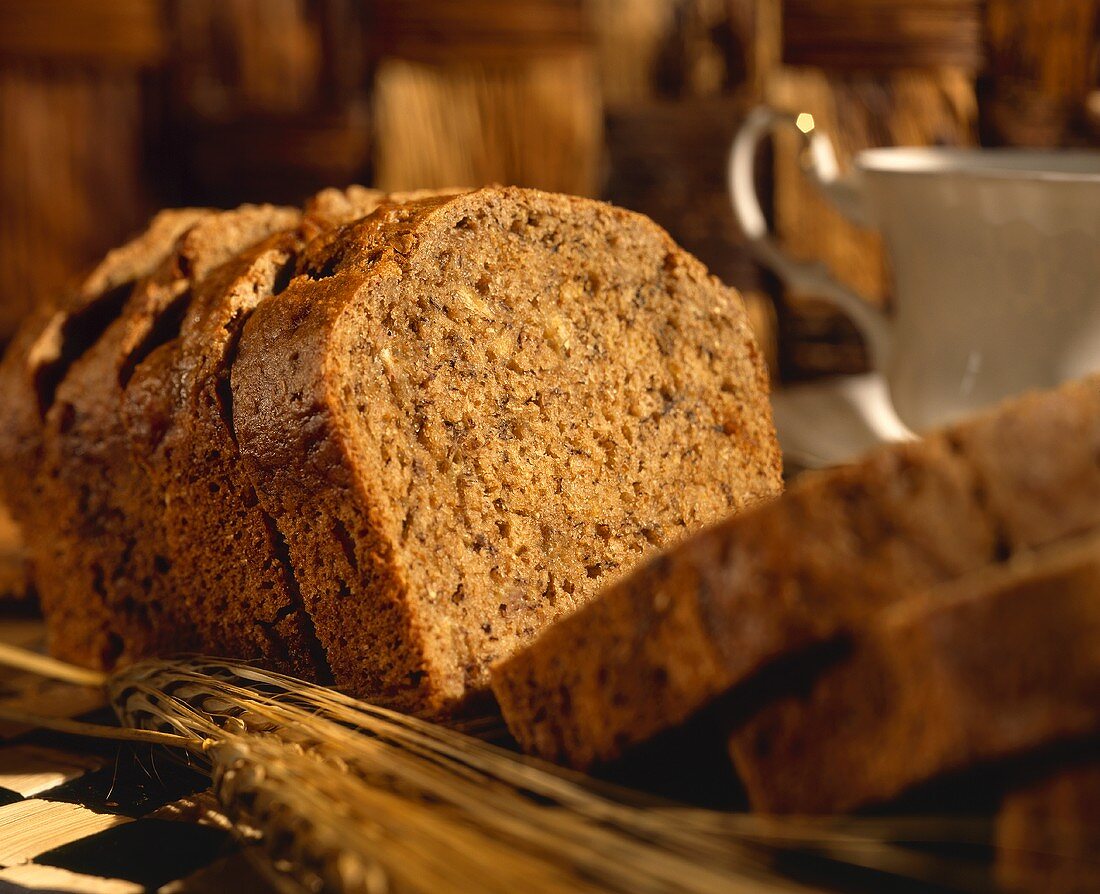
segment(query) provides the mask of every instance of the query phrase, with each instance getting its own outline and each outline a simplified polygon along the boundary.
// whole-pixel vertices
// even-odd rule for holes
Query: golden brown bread
[[[328,665],[301,596],[284,538],[273,519],[263,510],[240,459],[234,426],[230,373],[244,325],[258,305],[288,286],[307,241],[332,228],[370,214],[385,197],[380,192],[352,186],[346,190],[328,189],[308,201],[303,218],[281,210],[271,220],[281,229],[239,253],[194,284],[192,298],[177,335],[166,340],[137,365],[122,397],[122,410],[135,457],[160,499],[160,526],[149,529],[162,531],[163,576],[157,593],[189,621],[204,652],[258,659],[268,666],[311,679],[329,680]],[[183,569],[186,585],[172,584],[174,568]],[[227,212],[222,218],[231,221],[242,212]]]
[[[1100,526],[1100,378],[1090,378],[1047,392],[1028,394],[919,442],[881,447],[854,465],[803,477],[779,499],[737,515],[653,560],[591,601],[584,609],[548,628],[533,644],[494,668],[492,684],[512,733],[526,750],[579,767],[614,759],[631,746],[679,724],[736,686],[729,709],[737,713],[755,698],[752,682],[763,669],[861,626],[878,611],[922,591],[1009,558],[1013,554]]]
[[[111,253],[68,295],[55,306],[42,308],[21,324],[0,365],[0,394],[4,411],[4,425],[0,427],[0,486],[6,503],[22,535],[36,589],[60,593],[67,585],[64,558],[65,543],[58,536],[55,508],[47,491],[45,428],[61,382],[122,311],[136,282],[152,273],[171,251],[180,235],[207,213],[198,209],[180,209],[158,213],[144,233]],[[71,655],[77,660],[96,661],[106,645],[102,634],[95,632],[106,622],[92,596],[71,622],[60,609],[52,623],[59,649],[65,650],[63,629],[71,626],[83,645]]]
[[[344,687],[414,709],[447,711],[486,691],[488,665],[656,548],[780,490],[780,460],[768,406],[766,376],[739,300],[646,219],[599,203],[525,190],[492,188],[464,194],[391,196],[372,214],[382,197],[370,190],[327,191],[310,202],[305,214],[267,207],[199,215],[171,241],[56,378],[56,394],[39,427],[43,461],[29,473],[49,499],[49,510],[27,521],[43,542],[59,532],[50,567],[40,572],[55,652],[69,659],[100,666],[179,648],[237,653],[308,676],[333,675]]]
[[[161,533],[162,572],[156,591],[192,621],[197,641],[207,653],[261,659],[268,666],[312,679],[326,679],[328,670],[297,588],[282,539],[272,520],[260,508],[252,485],[240,465],[232,423],[229,371],[241,330],[253,308],[288,282],[302,241],[297,226],[276,233],[243,251],[197,285],[179,335],[160,346],[138,366],[122,397],[122,411],[136,459],[159,498],[158,515],[145,538]],[[172,570],[181,568],[187,580],[179,582]]]
[[[368,219],[315,240],[291,286],[259,306],[244,330],[232,377],[236,432],[261,502],[280,527],[338,685],[407,707],[447,711],[486,689],[488,664],[528,641],[543,625],[583,603],[599,586],[662,545],[780,490],[780,477],[764,372],[740,302],[646,219],[599,203],[527,190],[495,189],[384,206]]]
[[[3,398],[6,425],[0,431],[0,457],[3,466],[0,484],[17,522],[34,515],[41,506],[34,480],[42,460],[42,429],[45,413],[52,407],[57,386],[77,359],[87,350],[118,315],[136,281],[152,272],[171,250],[177,238],[204,213],[196,208],[163,211],[152,220],[147,230],[122,247],[112,250],[69,295],[53,306],[40,308],[23,323],[4,355],[0,370],[0,392]]]
[[[129,290],[119,314],[104,327],[100,335],[65,370],[41,423],[42,461],[34,472],[41,517],[25,524],[32,542],[49,543],[49,562],[36,563],[35,582],[45,612],[51,649],[68,659],[95,666],[108,666],[146,654],[199,647],[192,619],[171,597],[173,571],[162,550],[163,536],[158,498],[133,456],[120,412],[121,397],[136,368],[162,341],[172,338],[188,308],[193,287],[233,254],[296,218],[295,212],[248,206],[233,212],[204,213],[191,220],[154,270]]]

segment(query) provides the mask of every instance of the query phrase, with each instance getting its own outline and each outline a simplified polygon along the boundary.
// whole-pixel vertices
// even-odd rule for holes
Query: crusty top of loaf
[[[344,189],[331,188],[323,190],[308,200],[305,205],[306,235],[315,237],[333,227],[352,223],[373,214],[381,204],[400,205],[418,202],[422,200],[453,196],[470,191],[462,188],[431,190],[427,189],[387,193],[383,191],[353,185]]]

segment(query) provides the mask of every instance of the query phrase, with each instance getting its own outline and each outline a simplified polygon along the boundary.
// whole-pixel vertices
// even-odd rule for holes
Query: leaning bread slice
[[[259,507],[253,488],[240,466],[232,425],[229,369],[243,325],[257,303],[279,290],[289,279],[302,243],[298,229],[286,229],[245,250],[197,285],[179,336],[159,347],[137,367],[122,397],[122,411],[137,462],[145,469],[161,515],[163,569],[180,580],[161,597],[172,601],[174,610],[189,619],[197,645],[204,653],[262,660],[266,666],[313,680],[326,678],[325,663],[297,589],[280,534],[272,519]]]
[[[767,665],[830,639],[907,596],[1010,557],[1014,553],[1100,526],[1100,379],[1090,378],[1047,392],[1026,395],[922,441],[882,447],[854,465],[803,477],[781,498],[733,518],[661,556],[605,592],[583,610],[551,627],[531,646],[495,668],[493,685],[509,728],[525,749],[579,767],[616,758],[628,747],[675,726],[733,687],[750,682]]]
[[[194,625],[196,638],[205,653],[260,659],[266,666],[311,679],[328,679],[327,664],[301,596],[284,539],[274,520],[263,510],[240,460],[234,428],[229,375],[244,325],[258,305],[288,286],[308,238],[372,212],[384,198],[382,193],[353,186],[346,190],[326,190],[307,203],[305,218],[238,254],[198,284],[178,336],[158,347],[136,368],[121,403],[137,461],[143,464],[162,505],[165,561],[186,574],[186,586],[176,586],[171,597]]]
[[[195,286],[238,251],[297,220],[297,212],[265,206],[245,207],[236,211],[204,215],[180,236],[169,256],[132,291],[119,315],[69,369],[57,387],[55,400],[45,416],[43,431],[43,462],[39,475],[44,515],[38,535],[52,538],[55,554],[49,566],[36,568],[36,582],[46,618],[51,650],[65,659],[93,666],[108,666],[148,653],[197,647],[192,619],[174,610],[175,602],[165,596],[173,571],[164,554],[158,491],[150,487],[142,466],[133,461],[128,434],[120,414],[121,397],[137,366],[161,343],[173,337],[188,309]],[[186,582],[187,569],[178,569]]]
[[[600,203],[534,191],[495,188],[383,207],[363,221],[320,238],[307,253],[302,272],[282,293],[261,303],[246,325],[232,373],[234,428],[261,501],[285,536],[303,595],[339,686],[405,707],[429,711],[448,711],[487,689],[488,665],[529,641],[544,625],[584,603],[599,587],[663,545],[780,490],[780,464],[767,397],[766,376],[739,300],[647,219]]]
[[[779,813],[837,813],[884,801],[930,780],[1100,732],[1100,535],[1092,534],[1077,542],[1063,543],[983,571],[885,610],[856,636],[851,653],[821,673],[806,694],[786,697],[767,707],[731,735],[731,753],[754,809]]]

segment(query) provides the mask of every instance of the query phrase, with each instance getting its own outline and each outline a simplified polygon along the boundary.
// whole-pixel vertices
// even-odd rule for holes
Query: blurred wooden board
[[[926,69],[947,68],[977,71],[983,63],[982,0],[807,0],[783,0],[784,43],[783,58],[786,64],[817,66],[833,70],[848,69],[852,70],[918,68]]]
[[[68,61],[107,63],[114,66],[146,66],[159,63],[166,54],[168,41],[162,25],[162,3],[155,0],[5,0],[0,0],[0,55],[6,59],[14,57],[33,58],[45,56]]]

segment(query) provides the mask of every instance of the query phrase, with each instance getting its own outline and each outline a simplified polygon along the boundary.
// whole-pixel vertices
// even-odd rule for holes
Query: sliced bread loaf
[[[892,799],[908,789],[941,776],[1028,753],[1059,742],[1100,732],[1100,536],[1093,534],[991,567],[886,609],[856,635],[851,653],[822,672],[806,694],[788,696],[765,708],[731,735],[731,753],[754,810],[781,813],[837,813]]]
[[[739,300],[645,218],[598,203],[532,191],[496,188],[384,206],[363,221],[321,237],[308,248],[298,276],[280,293],[260,303],[246,324],[232,375],[234,429],[262,505],[284,534],[302,592],[338,685],[410,708],[445,712],[486,689],[489,663],[512,653],[549,622],[583,604],[599,587],[665,544],[780,491],[780,462],[768,407],[766,375]]]
[[[60,383],[122,311],[137,281],[151,274],[171,251],[180,235],[206,214],[197,208],[159,212],[146,231],[127,244],[109,253],[72,293],[52,307],[43,307],[22,324],[0,363],[0,394],[4,410],[4,424],[0,429],[0,486],[11,515],[22,535],[34,584],[37,592],[60,593],[72,583],[65,578],[65,551],[43,469],[46,459],[44,436],[47,415],[53,407]],[[58,617],[49,621],[53,643],[60,652],[77,660],[91,660],[103,648],[102,635],[92,633],[105,624],[102,608],[94,598],[72,619],[61,598]],[[85,634],[97,640],[73,649]],[[73,629],[71,642],[64,630]],[[85,598],[68,591],[76,601]]]
[[[145,654],[200,647],[193,620],[164,594],[171,586],[171,565],[165,556],[160,494],[150,486],[142,465],[135,463],[119,408],[123,393],[137,367],[158,345],[174,337],[189,306],[193,289],[217,267],[273,231],[296,223],[297,212],[259,206],[202,216],[180,236],[171,254],[131,292],[120,314],[70,367],[57,387],[55,400],[46,414],[43,432],[43,462],[38,477],[55,544],[52,566],[38,569],[36,579],[46,616],[52,651],[64,658],[93,666],[107,666]]]
[[[1049,392],[1029,394],[922,441],[883,447],[855,465],[803,477],[781,498],[734,517],[661,556],[602,593],[585,608],[547,629],[535,643],[494,668],[493,687],[511,731],[526,750],[579,767],[617,758],[626,748],[675,726],[725,692],[748,681],[768,665],[861,625],[878,610],[916,593],[1032,548],[1100,526],[1100,378],[1089,378]]]
[[[187,586],[177,586],[170,597],[194,625],[196,636],[205,652],[261,659],[264,665],[312,679],[328,679],[329,671],[310,616],[305,609],[285,541],[273,518],[259,505],[255,490],[241,463],[234,430],[230,372],[244,324],[258,305],[287,286],[306,242],[333,227],[363,217],[377,208],[385,195],[359,186],[343,190],[328,189],[309,201],[302,221],[241,252],[197,285],[178,337],[167,341],[137,367],[123,398],[123,410],[137,461],[143,464],[162,501],[166,564],[187,570]],[[390,196],[388,201],[401,202],[404,196]]]

